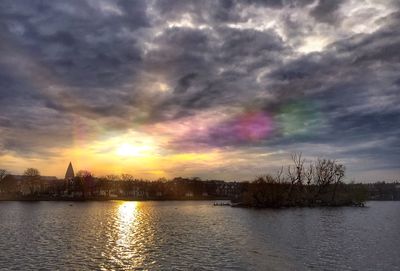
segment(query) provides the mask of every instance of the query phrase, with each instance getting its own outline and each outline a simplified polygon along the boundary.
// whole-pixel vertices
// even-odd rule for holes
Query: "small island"
[[[254,181],[248,184],[246,191],[244,191],[238,201],[233,206],[254,207],[258,208],[303,207],[328,206],[364,206],[364,202],[368,199],[368,192],[365,186],[361,184],[349,184],[343,183],[346,169],[344,165],[329,159],[318,159],[307,164],[301,153],[293,153],[291,157],[293,164],[288,166],[286,171],[282,168],[274,175],[269,174],[258,178]]]

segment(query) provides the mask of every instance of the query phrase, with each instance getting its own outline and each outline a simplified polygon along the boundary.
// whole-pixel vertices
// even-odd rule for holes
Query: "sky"
[[[136,1],[104,0],[59,0],[49,1],[27,0],[1,0],[0,5],[0,167],[18,175],[28,167],[38,168],[43,175],[63,176],[70,160],[76,169],[90,170],[96,175],[129,173],[139,178],[156,179],[161,177],[196,176],[207,179],[249,180],[288,165],[291,152],[301,152],[307,161],[322,157],[335,159],[347,167],[347,181],[399,180],[400,171],[400,2],[388,0],[219,0],[140,0]]]

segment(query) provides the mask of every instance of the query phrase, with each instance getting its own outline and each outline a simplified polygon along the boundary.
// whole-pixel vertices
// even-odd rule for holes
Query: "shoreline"
[[[114,198],[88,198],[84,199],[80,198],[49,198],[45,197],[41,198],[17,198],[13,197],[9,198],[4,197],[0,197],[0,202],[12,201],[17,202],[94,202],[117,201],[132,201],[143,202],[154,201],[158,202],[175,201],[205,201],[214,202],[213,206],[220,207],[245,208],[243,209],[256,209],[260,210],[265,209],[280,209],[303,208],[311,208],[330,207],[328,208],[337,207],[363,207],[361,208],[367,207],[365,203],[359,204],[355,203],[351,204],[325,204],[303,205],[281,206],[271,207],[273,206],[251,206],[244,204],[231,202],[231,200],[227,198],[202,198],[180,199],[163,199],[151,198],[147,199],[129,198],[124,197]],[[399,200],[375,200],[371,199],[366,201],[388,201],[390,202]],[[214,201],[229,201],[224,203],[218,203]]]
[[[128,198],[124,197],[112,198],[45,198],[47,197],[41,198],[6,198],[0,197],[0,202],[3,201],[13,201],[30,202],[51,201],[60,202],[58,201],[73,202],[79,202],[102,201],[144,201],[142,202],[149,201],[230,201],[230,199],[228,198],[199,198],[177,199],[168,199],[150,198],[146,199],[136,198]]]

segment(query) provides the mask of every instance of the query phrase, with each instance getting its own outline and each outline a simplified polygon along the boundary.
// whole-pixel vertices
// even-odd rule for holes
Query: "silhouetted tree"
[[[293,164],[288,166],[288,170],[287,174],[290,181],[290,183],[288,195],[288,201],[292,202],[298,200],[297,198],[293,197],[293,195],[298,195],[293,193],[294,190],[302,190],[302,185],[303,187],[305,173],[304,172],[304,165],[305,161],[302,157],[302,153],[301,152],[299,153],[293,153],[292,152],[291,157]]]
[[[85,170],[81,170],[79,171],[78,171],[74,179],[76,183],[77,187],[77,189],[81,191],[82,193],[83,198],[85,198],[89,191],[93,196],[93,190],[94,186],[93,175],[90,171]]]
[[[0,183],[0,190],[2,190],[4,192],[11,194],[15,194],[17,191],[16,181],[13,175],[7,174],[6,175],[2,180]]]
[[[29,168],[25,170],[23,175],[24,177],[27,181],[29,186],[30,192],[30,194],[33,194],[35,191],[35,186],[40,179],[40,173],[38,169],[34,168]]]
[[[275,178],[275,179],[277,183],[281,183],[285,182],[284,173],[283,175],[284,170],[283,169],[283,165],[277,172]]]
[[[26,177],[31,178],[36,178],[40,177],[40,173],[38,169],[34,168],[29,168],[25,170],[23,175]]]
[[[320,197],[323,193],[327,192],[327,188],[335,181],[335,177],[336,173],[335,170],[336,166],[335,161],[327,159],[318,159],[315,165],[315,183],[318,187],[317,194],[316,192],[316,197]]]
[[[307,165],[301,153],[295,153],[291,155],[293,164],[288,167],[286,179],[283,176],[283,169],[280,169],[276,175],[266,175],[258,178],[254,181],[242,187],[242,203],[247,206],[264,207],[299,206],[330,205],[348,205],[361,203],[366,200],[364,189],[362,186],[346,185],[343,182],[345,175],[345,166],[333,160],[327,159],[319,159]]]
[[[7,172],[5,169],[0,169],[0,182],[6,177],[8,173]]]
[[[3,181],[6,177],[7,175],[7,171],[4,169],[0,169],[0,193],[4,191],[5,190],[5,186],[3,182]]]
[[[134,179],[134,177],[130,174],[121,174],[121,178],[119,178],[123,181],[133,181]],[[119,179],[117,178],[111,178],[114,179]],[[111,176],[113,176],[112,174]],[[109,179],[108,177],[107,179]]]
[[[110,175],[106,175],[105,178],[110,181],[113,182],[119,181],[121,180],[120,176],[112,174],[108,174]],[[128,175],[126,175],[124,176],[129,178]]]
[[[333,202],[335,202],[335,198],[338,186],[341,182],[345,175],[345,166],[341,164],[338,164],[334,162],[334,175],[335,173],[334,180],[334,187],[331,200]]]

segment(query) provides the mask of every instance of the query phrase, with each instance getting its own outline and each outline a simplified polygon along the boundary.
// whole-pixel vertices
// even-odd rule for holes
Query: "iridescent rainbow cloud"
[[[318,111],[318,107],[310,101],[297,100],[284,102],[273,114],[264,110],[256,110],[246,111],[232,115],[228,118],[216,120],[211,116],[191,121],[188,125],[190,127],[185,133],[175,137],[172,141],[173,146],[180,149],[187,147],[191,149],[197,149],[203,147],[227,146],[238,144],[253,143],[274,137],[282,137],[303,136],[308,135],[313,132],[318,132],[321,122],[321,115]],[[200,124],[205,129],[197,129]],[[214,118],[218,118],[217,114]]]
[[[255,141],[266,138],[272,132],[274,128],[273,121],[272,117],[263,112],[248,112],[243,115],[239,116],[235,123],[235,127],[234,131],[235,131],[239,139],[249,141]]]

